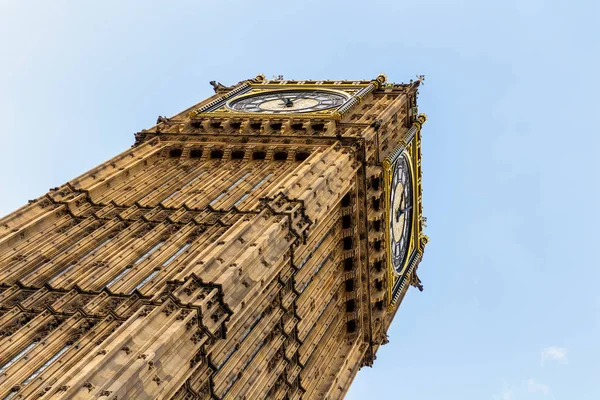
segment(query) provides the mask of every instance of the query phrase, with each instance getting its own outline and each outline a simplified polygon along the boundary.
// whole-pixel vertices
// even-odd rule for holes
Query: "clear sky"
[[[153,125],[158,115],[170,116],[212,94],[210,79],[232,84],[260,73],[296,79],[371,79],[384,72],[392,82],[407,81],[419,73],[427,76],[419,97],[420,109],[430,117],[423,130],[424,207],[431,239],[419,271],[426,291],[410,290],[390,330],[390,343],[380,349],[375,365],[360,372],[349,393],[348,399],[499,400],[545,399],[600,400],[600,334],[599,249],[597,227],[600,223],[599,99],[600,9],[597,2],[525,0],[401,1],[213,1],[209,3],[186,1],[0,1],[0,144],[0,214],[6,214],[131,146],[134,132]]]

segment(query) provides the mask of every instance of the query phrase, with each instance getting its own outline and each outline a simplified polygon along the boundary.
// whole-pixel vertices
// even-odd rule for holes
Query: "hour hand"
[[[407,208],[402,209],[399,207],[396,212],[396,221],[399,221],[400,217],[406,212],[412,208],[412,206],[405,207]]]
[[[399,207],[398,208],[396,211],[396,222],[400,221],[400,217],[406,212],[412,208],[412,206],[409,206],[403,209]]]

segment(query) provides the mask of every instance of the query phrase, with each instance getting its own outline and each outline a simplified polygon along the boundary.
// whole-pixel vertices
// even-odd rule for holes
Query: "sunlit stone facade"
[[[420,80],[406,84],[389,84],[383,75],[368,81],[315,81],[267,80],[261,75],[228,88],[214,82],[215,95],[171,118],[160,117],[156,125],[137,134],[134,146],[90,171],[50,191],[0,220],[0,398],[96,399],[314,399],[343,397],[361,366],[372,365],[378,347],[387,342],[386,331],[410,283],[421,288],[416,272],[427,238],[422,234],[420,129],[425,117],[417,113],[416,98]],[[393,200],[392,169],[398,154],[404,154],[410,165],[410,199]],[[405,232],[406,247],[400,264],[395,265],[390,250],[395,237]]]

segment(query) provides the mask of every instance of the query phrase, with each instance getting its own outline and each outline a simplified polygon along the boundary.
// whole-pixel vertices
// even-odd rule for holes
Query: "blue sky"
[[[390,343],[381,349],[373,368],[362,369],[349,392],[348,399],[501,400],[543,399],[600,400],[600,317],[598,227],[600,223],[599,154],[599,6],[596,2],[504,1],[302,1],[134,2],[4,1],[0,1],[0,134],[2,141],[0,215],[7,213],[131,146],[134,132],[152,125],[158,115],[171,115],[212,94],[208,81],[217,80],[229,85],[261,73],[297,79],[370,79],[383,72],[392,81],[406,81],[422,73],[427,77],[419,98],[420,110],[430,117],[423,130],[424,207],[431,239],[419,271],[426,290],[409,292],[390,330]]]

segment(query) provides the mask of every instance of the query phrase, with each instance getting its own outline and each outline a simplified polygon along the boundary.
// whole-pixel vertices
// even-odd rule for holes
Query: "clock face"
[[[401,273],[406,261],[408,255],[411,233],[413,210],[412,195],[412,182],[409,162],[404,154],[398,158],[393,167],[390,194],[390,209],[389,222],[391,249],[392,266],[397,273]]]
[[[347,99],[345,95],[341,93],[319,90],[279,90],[261,93],[233,100],[228,103],[227,107],[233,110],[243,112],[275,114],[282,113],[298,113],[313,112],[332,108],[336,108],[343,104]]]

